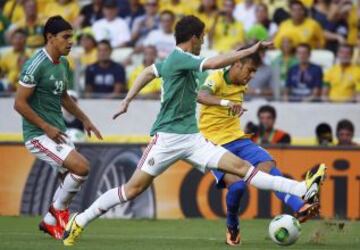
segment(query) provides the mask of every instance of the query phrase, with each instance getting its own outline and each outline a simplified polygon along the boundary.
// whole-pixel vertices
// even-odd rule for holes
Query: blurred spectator
[[[276,112],[275,108],[269,105],[265,105],[260,107],[257,114],[259,121],[259,126],[253,126],[252,131],[246,131],[249,132],[253,132],[254,134],[252,140],[259,144],[291,144],[291,138],[289,134],[281,130],[274,127],[276,119]]]
[[[64,118],[66,129],[67,127],[66,133],[69,139],[73,142],[82,142],[86,139],[84,127],[82,122],[76,118],[73,114],[69,113],[66,109],[62,107],[63,118]],[[68,90],[68,95],[72,98],[74,102],[78,103],[78,95],[75,91],[71,90]]]
[[[0,12],[0,47],[6,45],[5,32],[8,27],[9,27],[10,23],[8,19],[4,16],[2,12]]]
[[[7,0],[2,11],[3,15],[12,23],[15,23],[21,20],[25,14],[22,5],[26,0]]]
[[[289,68],[297,64],[298,62],[297,58],[295,56],[295,48],[294,48],[292,39],[289,37],[283,37],[280,47],[281,52],[280,53],[271,63],[271,65],[273,70],[274,82],[276,86],[274,90],[274,95],[276,100],[279,100],[281,94],[284,92],[285,88],[285,84]]]
[[[159,59],[164,59],[172,52],[176,45],[174,34],[174,30],[175,16],[173,12],[166,10],[160,14],[160,28],[155,30],[151,31],[144,41],[144,46],[155,46],[158,54]]]
[[[144,40],[151,31],[159,28],[160,21],[160,17],[158,11],[159,7],[158,4],[158,0],[146,0],[145,7],[145,15],[137,17],[134,21],[133,27],[131,31],[131,43],[136,46],[140,46],[142,45]]]
[[[143,51],[144,56],[143,63],[137,66],[131,73],[128,82],[128,89],[130,89],[133,85],[136,79],[144,69],[144,68],[154,64],[157,56],[157,52],[155,47],[153,46],[148,46],[144,48],[144,53]],[[140,91],[139,96],[147,98],[158,98],[160,94],[162,81],[161,78],[155,78],[149,83]]]
[[[299,64],[293,66],[289,69],[287,78],[286,83],[286,87],[284,95],[284,101],[316,101],[320,100],[320,96],[322,85],[323,73],[321,67],[310,62],[311,50],[310,45],[306,44],[301,44],[296,48],[296,53]]]
[[[44,14],[48,17],[56,15],[61,15],[63,18],[71,23],[75,24],[77,18],[78,18],[80,7],[79,9],[78,1],[72,0],[58,0],[50,2],[46,5],[46,6]]]
[[[13,31],[19,28],[26,30],[27,38],[26,45],[30,48],[38,48],[44,45],[44,39],[43,35],[44,23],[45,20],[43,16],[38,15],[37,4],[35,0],[26,0],[23,5],[24,9],[25,15],[22,19],[15,23],[10,26],[8,31],[6,35],[10,37]]]
[[[179,19],[185,15],[189,15],[193,13],[192,6],[190,5],[189,7],[189,1],[181,0],[169,0],[165,2],[161,2],[161,11],[167,10],[171,10],[175,15],[177,19]]]
[[[145,13],[144,7],[140,1],[141,0],[130,0],[129,3],[129,10],[124,17],[124,18],[128,24],[128,25],[131,31],[132,30],[134,21],[137,17],[143,16]]]
[[[338,142],[337,146],[358,146],[358,144],[353,141],[353,139],[355,131],[354,125],[350,120],[344,119],[338,122],[336,129],[336,134]]]
[[[75,27],[83,28],[91,26],[98,20],[102,18],[103,18],[102,8],[102,4],[103,0],[92,0],[92,2],[82,7],[80,11],[80,15],[77,18],[75,25]]]
[[[353,46],[346,44],[342,44],[339,48],[337,56],[338,56],[338,63],[334,65],[325,72],[324,76],[324,80],[323,97],[324,101],[343,102],[351,102],[356,100],[360,101],[360,67],[351,63],[353,52]]]
[[[288,0],[267,0],[275,3],[271,5],[275,5],[273,11],[270,11],[272,18],[273,22],[274,22],[279,26],[281,23],[290,18],[290,13],[289,6],[291,2]]]
[[[248,88],[247,93],[249,96],[256,97],[273,97],[273,90],[275,86],[272,68],[264,63],[264,58],[265,54],[264,51],[261,51],[260,54],[262,58],[261,66],[260,64],[256,71],[256,72],[253,77],[250,81],[248,85]]]
[[[79,41],[80,45],[83,49],[83,51],[80,55],[80,60],[81,66],[85,67],[95,63],[97,60],[97,46],[96,41],[90,28],[85,28],[79,36]]]
[[[234,10],[235,6],[235,0],[224,0],[223,3],[222,10],[217,13],[215,17],[215,21],[214,21],[209,33],[209,38],[210,48],[214,48],[217,52],[227,52],[233,49],[237,48],[245,42],[245,35],[243,25],[239,22],[234,19],[232,14]]]
[[[338,45],[342,43],[346,42],[346,37],[348,33],[348,30],[346,16],[339,11],[341,10],[337,10],[337,3],[331,3],[331,0],[316,0],[314,5],[311,11],[311,16],[321,25],[324,30],[324,34],[326,41],[325,48],[332,51],[332,52],[336,53]],[[331,7],[334,5],[335,9]]]
[[[254,0],[245,0],[237,4],[233,13],[235,19],[243,24],[245,31],[248,31],[256,22],[256,13],[255,15],[256,9],[256,5]]]
[[[320,123],[316,128],[316,137],[318,145],[325,146],[329,146],[333,144],[333,139],[332,130],[330,125],[326,123]]]
[[[352,62],[354,64],[358,66],[360,66],[360,30],[358,33],[357,43],[355,48],[354,49],[353,57]],[[360,29],[360,24],[359,27]]]
[[[296,46],[300,43],[305,43],[309,44],[313,48],[322,48],[325,42],[324,37],[323,31],[321,27],[317,22],[310,18],[306,16],[306,8],[300,1],[294,0],[290,2],[291,19],[284,21],[279,27],[279,29],[275,37],[274,42],[275,45],[278,49],[280,46],[280,42],[284,36],[292,37],[295,43],[294,45]]]
[[[218,13],[218,9],[217,5],[216,0],[201,0],[200,6],[199,6],[197,11],[195,14],[198,18],[206,24],[205,29],[205,33],[207,33],[209,32],[210,28],[214,21],[214,19]]]
[[[111,60],[111,56],[112,50],[109,40],[103,40],[97,43],[98,55],[98,61],[94,64],[91,65],[86,68],[85,79],[86,88],[85,89],[85,93],[87,97],[95,96],[99,96],[107,98],[112,98],[117,97],[123,92],[125,92],[126,80],[125,71],[122,65],[118,64]]]
[[[250,40],[268,40],[274,36],[277,30],[277,25],[269,19],[268,9],[266,5],[264,4],[258,4],[256,7],[256,22],[255,24],[251,26],[247,33],[247,38]]]
[[[11,40],[11,44],[12,48],[7,52],[2,55],[0,62],[0,69],[1,73],[4,77],[2,81],[8,91],[12,92],[16,90],[16,86],[18,81],[18,77],[20,73],[22,67],[25,62],[31,55],[30,51],[26,49],[26,32],[21,29],[16,29],[12,34]]]
[[[96,40],[100,41],[105,39],[110,41],[112,47],[115,48],[122,47],[126,46],[129,41],[131,36],[128,26],[125,21],[121,18],[117,16],[118,14],[118,9],[116,0],[104,0],[103,5],[103,12],[104,18],[99,20],[95,21],[92,27]]]

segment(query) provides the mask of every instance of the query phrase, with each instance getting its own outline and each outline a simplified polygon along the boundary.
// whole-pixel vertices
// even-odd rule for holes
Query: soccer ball
[[[295,243],[299,237],[301,233],[301,227],[299,221],[294,217],[290,215],[284,214],[283,215],[279,215],[277,216],[270,222],[269,227],[269,235],[270,237],[276,244],[284,246],[290,245]]]

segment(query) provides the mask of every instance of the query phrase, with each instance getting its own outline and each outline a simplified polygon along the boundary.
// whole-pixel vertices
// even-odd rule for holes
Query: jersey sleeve
[[[203,70],[203,65],[206,60],[206,58],[198,56],[193,55],[189,53],[184,52],[179,54],[178,59],[176,63],[176,67],[177,66],[179,70],[189,70],[202,72]]]
[[[156,62],[158,63],[154,63],[152,66],[154,74],[157,77],[161,77],[162,75],[162,68],[163,62]]]
[[[25,87],[31,88],[35,87],[38,83],[40,79],[40,66],[37,62],[36,60],[28,60],[24,65],[19,78],[19,84]]]
[[[208,76],[204,82],[204,83],[200,88],[201,90],[210,91],[213,95],[216,91],[218,86],[216,85],[218,85],[216,80],[212,74]]]

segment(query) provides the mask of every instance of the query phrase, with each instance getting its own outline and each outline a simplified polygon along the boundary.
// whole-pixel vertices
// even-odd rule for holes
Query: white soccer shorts
[[[201,133],[189,134],[179,134],[159,132],[154,136],[143,154],[143,155],[138,164],[138,168],[147,173],[153,176],[158,176],[174,163],[179,160],[183,160],[188,162],[201,171],[204,172],[208,169],[217,169],[219,161],[223,155],[228,151],[225,148],[215,145],[204,138]]]
[[[63,167],[63,163],[66,158],[75,147],[71,141],[67,139],[67,143],[57,144],[46,135],[42,135],[25,142],[25,147],[34,155],[39,159],[43,160],[49,164],[61,173],[66,173],[67,169]]]

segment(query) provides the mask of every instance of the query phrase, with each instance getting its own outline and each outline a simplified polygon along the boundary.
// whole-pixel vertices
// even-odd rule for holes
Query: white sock
[[[54,202],[53,205],[55,209],[62,210],[66,209],[69,205],[73,198],[80,189],[82,183],[86,180],[87,176],[80,176],[70,173],[68,174],[67,174],[59,191],[58,196]]]
[[[92,205],[83,212],[76,216],[75,221],[79,226],[84,227],[90,222],[105,213],[110,209],[119,204],[123,203],[127,201],[126,195],[124,189],[124,184],[120,187],[111,189],[102,194],[99,198],[92,203]]]
[[[46,224],[52,225],[56,225],[57,222],[55,216],[54,218],[50,212],[47,212],[44,217],[43,220]],[[55,192],[53,197],[52,202],[54,202],[59,196],[60,191],[61,193],[62,185],[62,181],[59,186]]]
[[[261,171],[251,166],[244,179],[248,183],[259,189],[276,191],[291,194],[300,197],[304,196],[307,190],[305,182],[300,182],[293,180],[280,176],[273,176],[267,173]]]

